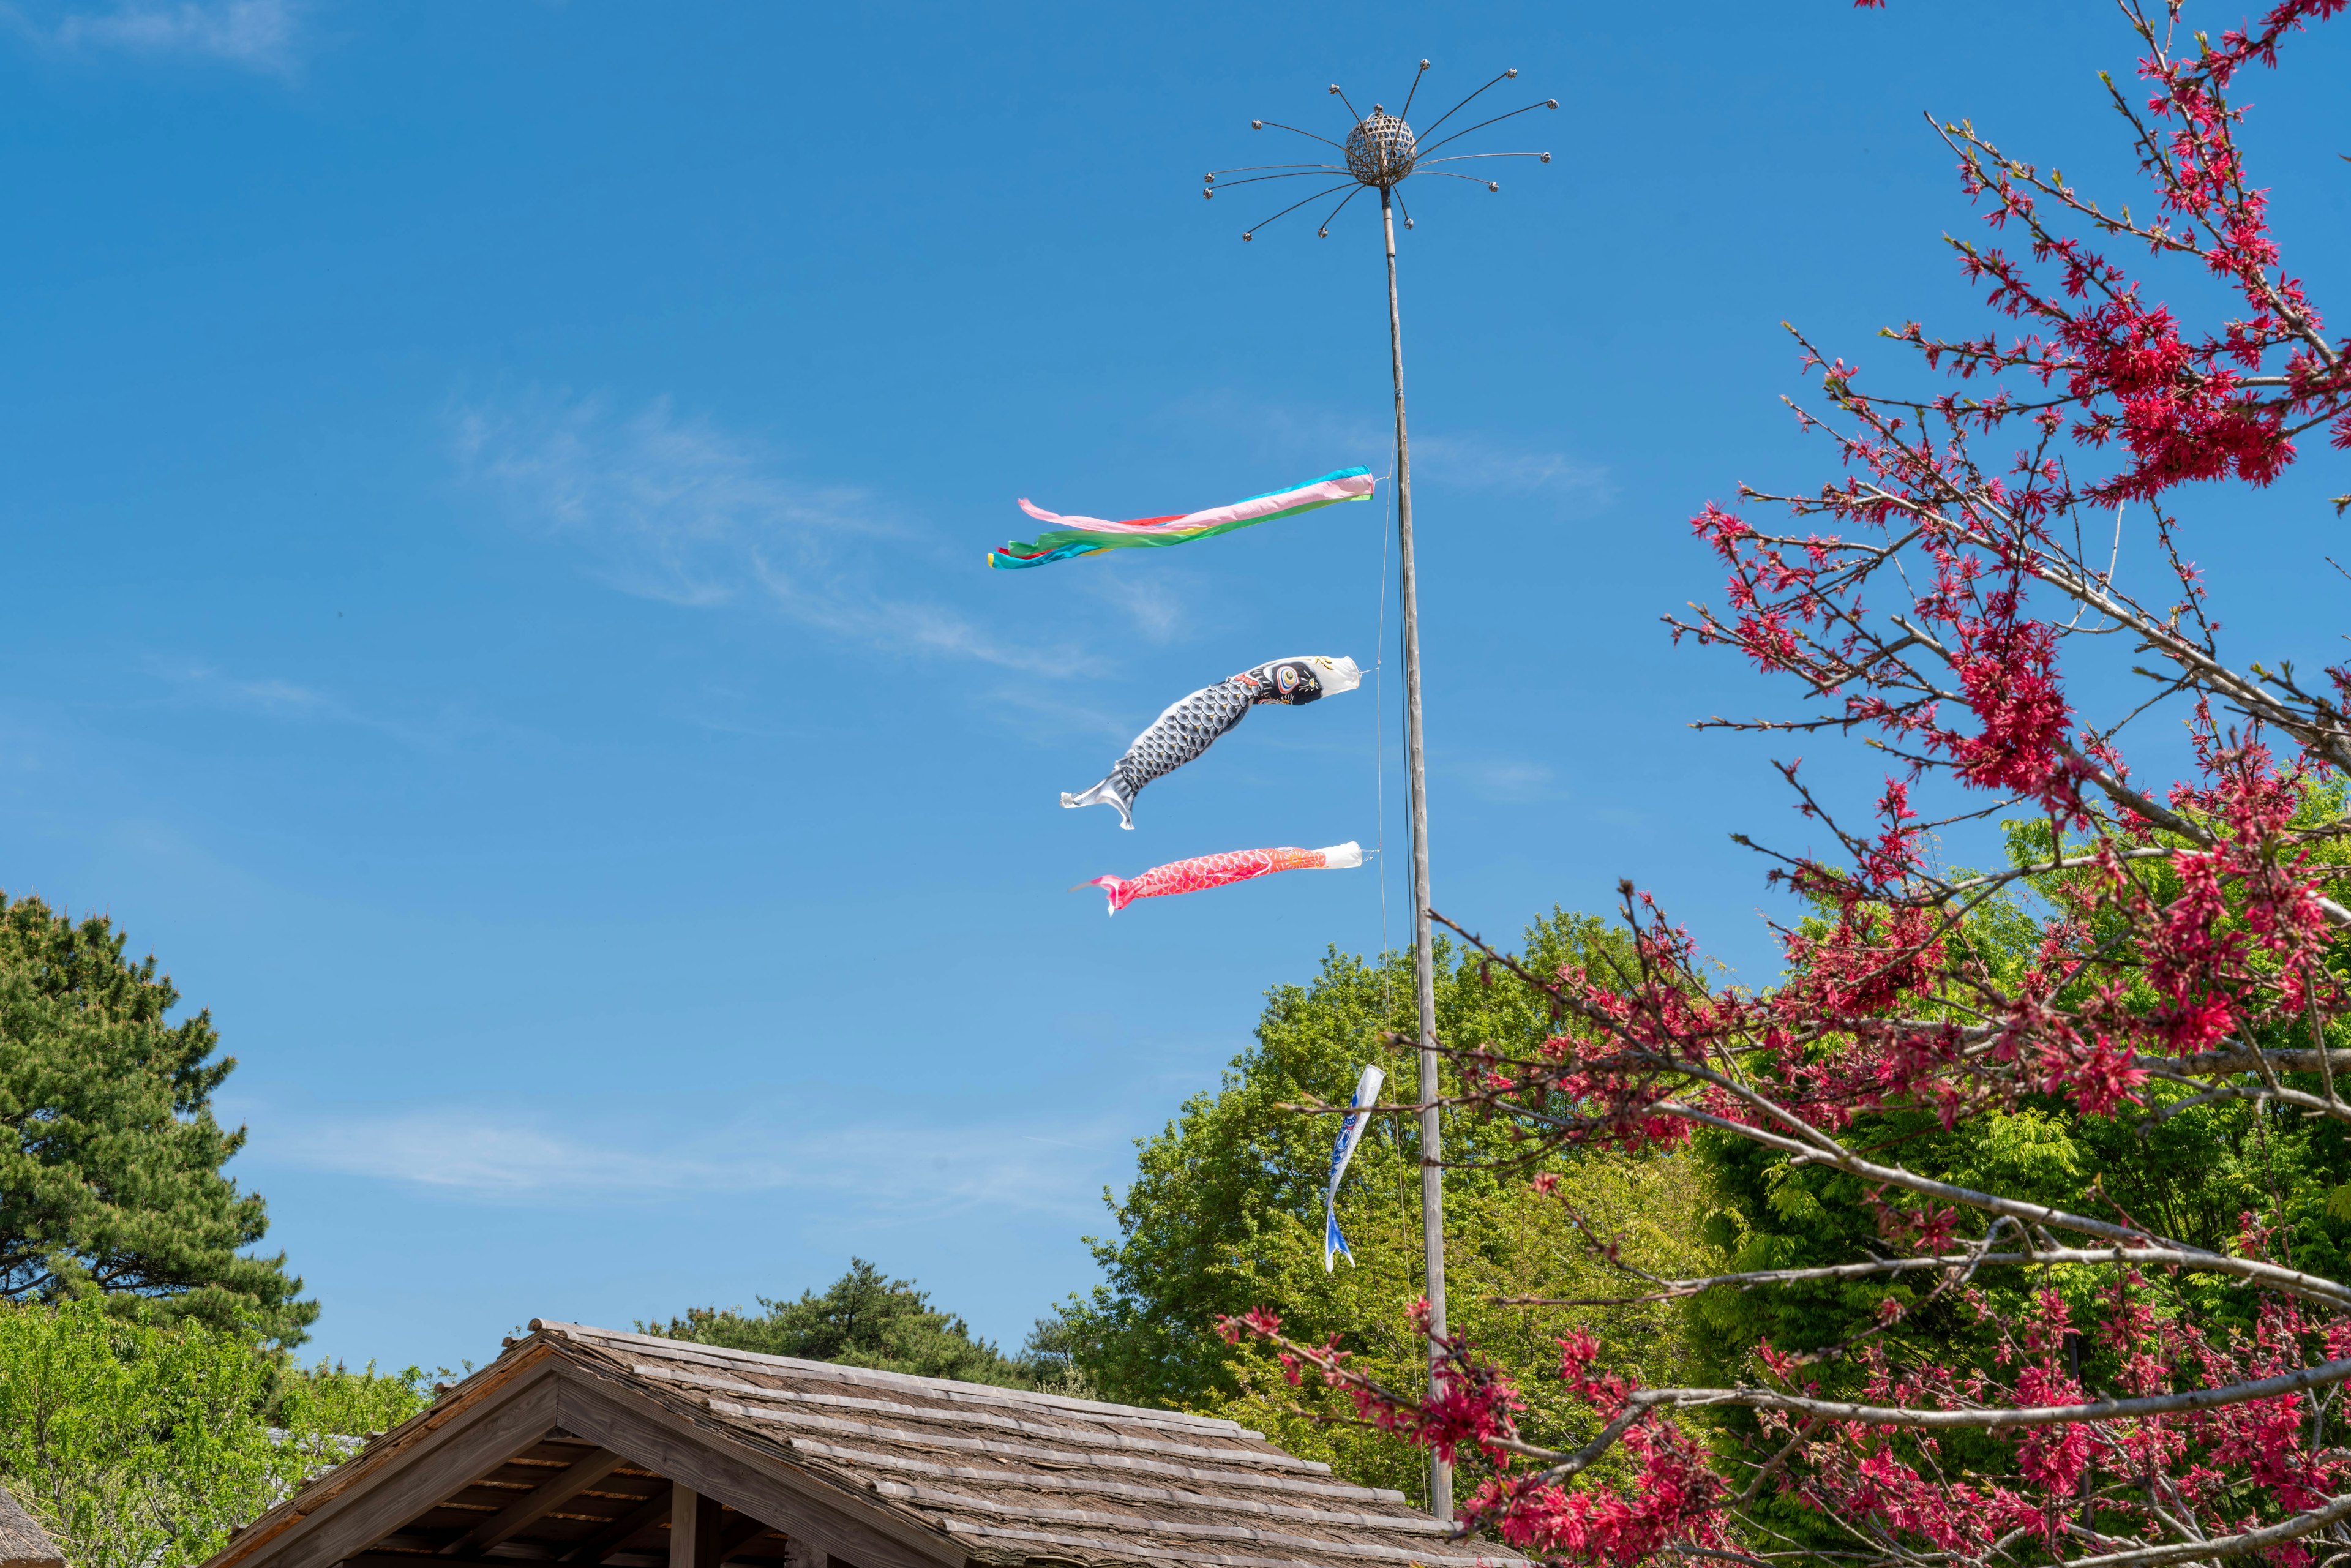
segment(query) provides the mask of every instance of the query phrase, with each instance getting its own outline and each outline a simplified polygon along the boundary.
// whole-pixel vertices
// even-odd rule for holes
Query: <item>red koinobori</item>
[[[1077,886],[1098,885],[1107,892],[1111,915],[1137,899],[1198,891],[1287,871],[1308,869],[1352,869],[1363,864],[1363,851],[1353,841],[1338,845],[1311,850],[1290,847],[1252,849],[1199,856],[1161,865],[1127,879],[1107,874]]]

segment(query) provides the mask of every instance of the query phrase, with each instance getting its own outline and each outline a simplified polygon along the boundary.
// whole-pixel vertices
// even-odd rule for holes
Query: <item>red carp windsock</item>
[[[1201,757],[1217,740],[1240,723],[1253,706],[1270,703],[1298,707],[1359,686],[1363,673],[1350,657],[1297,656],[1268,662],[1191,694],[1169,706],[1132,744],[1102,780],[1081,793],[1062,792],[1061,799],[1065,809],[1108,802],[1119,811],[1123,828],[1132,829],[1134,800],[1145,784]]]
[[[1251,849],[1196,857],[1155,867],[1130,879],[1108,874],[1080,884],[1100,886],[1107,893],[1111,915],[1137,899],[1198,891],[1287,871],[1311,869],[1348,869],[1361,866],[1364,856],[1358,843],[1353,841],[1314,850],[1289,847]]]

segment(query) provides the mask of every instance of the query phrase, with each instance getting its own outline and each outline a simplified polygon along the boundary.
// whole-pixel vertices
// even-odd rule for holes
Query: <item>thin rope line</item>
[[[1395,502],[1393,483],[1385,485],[1386,503],[1383,511],[1383,529],[1378,544],[1378,592],[1376,601],[1374,642],[1375,780],[1375,859],[1378,863],[1378,889],[1382,934],[1379,962],[1382,983],[1384,1027],[1392,1009],[1389,950],[1389,904],[1385,883],[1384,829],[1386,821],[1384,810],[1384,589],[1390,524]],[[1395,471],[1393,463],[1387,479],[1392,481]]]

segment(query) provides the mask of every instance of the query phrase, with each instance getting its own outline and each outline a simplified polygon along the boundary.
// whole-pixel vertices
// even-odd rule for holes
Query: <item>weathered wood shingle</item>
[[[1155,1564],[1240,1568],[1524,1568],[1510,1551],[1461,1540],[1392,1490],[1353,1485],[1228,1420],[740,1352],[558,1322],[534,1321],[528,1339],[257,1522],[208,1568],[483,1568],[521,1561],[614,1568],[964,1568],[1030,1563],[1122,1568]]]
[[[61,1568],[64,1559],[57,1545],[16,1501],[4,1486],[0,1486],[0,1568]]]

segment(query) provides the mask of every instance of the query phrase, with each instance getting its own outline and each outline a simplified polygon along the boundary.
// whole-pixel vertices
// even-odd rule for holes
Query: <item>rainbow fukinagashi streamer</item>
[[[1031,517],[1045,523],[1063,525],[1026,542],[1009,543],[988,555],[990,566],[1001,570],[1018,570],[1115,549],[1175,545],[1301,513],[1340,502],[1370,498],[1375,483],[1368,469],[1359,465],[1332,472],[1303,485],[1189,514],[1118,521],[1053,514],[1023,498],[1018,503]]]
[[[1286,871],[1311,869],[1352,869],[1363,864],[1364,855],[1358,843],[1353,841],[1315,850],[1284,847],[1237,851],[1190,858],[1158,866],[1128,879],[1108,874],[1077,885],[1102,887],[1108,896],[1111,915],[1137,899],[1195,892]]]

